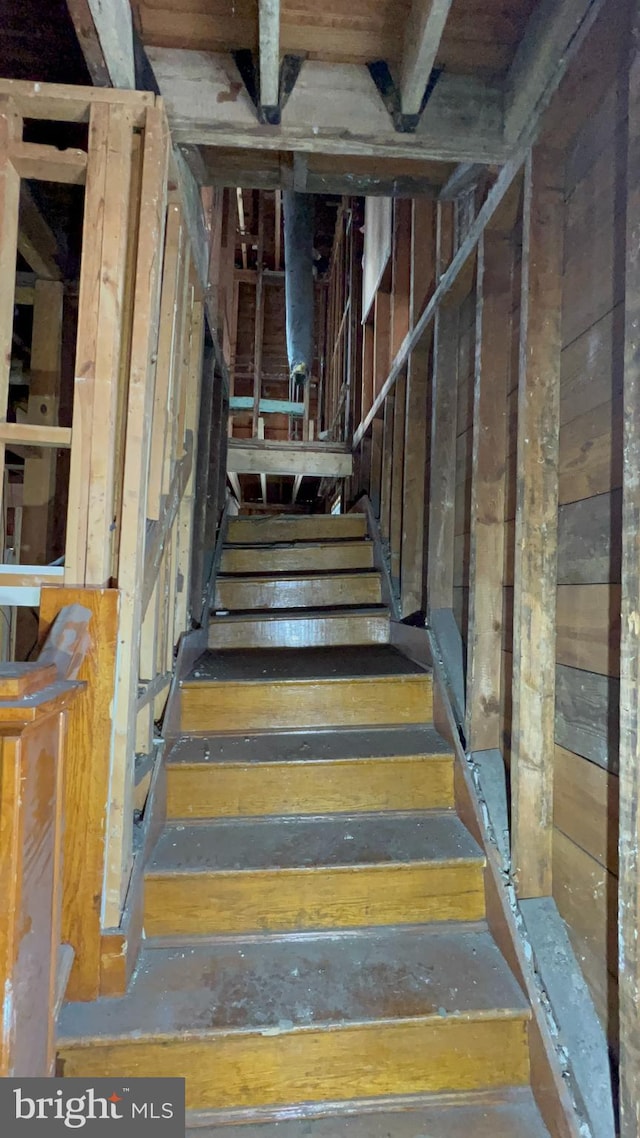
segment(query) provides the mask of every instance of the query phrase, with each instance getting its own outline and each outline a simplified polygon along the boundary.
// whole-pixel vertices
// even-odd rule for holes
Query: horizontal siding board
[[[619,731],[619,682],[617,678],[593,673],[558,664],[556,670],[555,742],[614,773],[618,773]]]

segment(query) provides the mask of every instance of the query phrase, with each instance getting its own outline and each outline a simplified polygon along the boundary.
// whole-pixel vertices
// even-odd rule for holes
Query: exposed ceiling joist
[[[133,40],[132,14],[129,0],[67,0],[67,6],[94,84],[132,90],[136,88]]]
[[[503,133],[503,94],[500,85],[490,85],[470,77],[442,74],[414,134],[396,133],[367,67],[354,64],[330,64],[307,60],[283,111],[281,124],[276,127],[256,122],[255,109],[231,56],[174,49],[150,48],[148,54],[166,104],[174,140],[178,143],[291,151],[322,154],[367,155],[447,161],[504,162],[506,155]]]
[[[401,109],[403,115],[412,116],[419,115],[428,82],[433,68],[452,0],[412,0],[411,10],[406,24],[403,53],[400,71],[400,87]]]
[[[506,79],[505,139],[513,146],[544,110],[558,86],[577,47],[576,40],[582,39],[597,17],[604,4],[604,0],[542,0],[533,11]]]
[[[259,48],[260,70],[260,104],[268,121],[278,117],[280,77],[280,0],[259,0]]]

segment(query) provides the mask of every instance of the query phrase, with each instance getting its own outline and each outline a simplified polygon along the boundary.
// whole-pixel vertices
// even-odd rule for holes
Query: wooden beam
[[[131,90],[136,88],[131,8],[129,0],[86,0],[89,11],[82,17],[82,8],[76,1],[68,4],[74,24],[82,30],[78,37],[90,70],[99,59],[98,46],[108,72],[111,86]],[[89,15],[95,32],[95,39],[88,21]]]
[[[400,85],[401,109],[403,114],[413,116],[419,114],[427,85],[429,81],[451,5],[452,0],[412,0],[411,8],[406,22],[403,53],[400,70]]]
[[[60,280],[62,275],[55,259],[58,248],[57,240],[35,203],[27,185],[23,183],[20,187],[20,218],[18,244],[18,250],[34,273],[40,278],[55,280]]]
[[[604,5],[604,0],[564,0],[559,4],[554,0],[544,0],[535,6],[507,76],[506,83],[505,137],[510,144],[515,144],[526,131],[530,132],[556,90],[571,60]]]
[[[467,675],[466,730],[467,749],[473,751],[501,749],[501,689],[503,586],[505,477],[507,457],[507,400],[509,381],[513,254],[511,242],[497,234],[485,233],[479,244],[476,283],[476,344],[473,406],[472,483],[470,526],[469,613],[467,643]]]
[[[406,376],[404,372],[399,378],[395,391],[395,404],[393,433],[392,456],[390,541],[391,577],[394,584],[399,587],[402,545],[403,511],[404,499],[405,447],[406,398]]]
[[[427,609],[430,614],[439,609],[453,609],[453,582],[457,408],[458,388],[458,346],[459,308],[440,306],[436,315],[434,342],[431,438],[431,472],[429,514],[429,552],[427,578]]]
[[[640,1131],[640,943],[637,935],[640,922],[640,766],[638,759],[640,744],[640,414],[640,55],[638,51],[638,15],[636,7],[631,42],[633,46],[628,79],[628,136],[627,140],[625,338],[623,397],[624,402],[620,682],[618,955],[620,1011],[620,1138],[635,1138]]]
[[[262,108],[272,109],[279,107],[280,61],[280,0],[259,0],[259,49],[260,71],[260,104]]]
[[[262,359],[264,328],[264,278],[263,274],[264,266],[264,199],[262,193],[259,193],[258,216],[258,238],[254,340],[253,412],[252,433],[253,437],[258,437],[258,424],[262,391]]]
[[[251,148],[306,153],[433,159],[440,161],[504,162],[509,154],[503,140],[503,99],[501,87],[469,77],[445,73],[440,78],[423,113],[415,133],[397,133],[366,66],[306,60],[282,114],[281,126],[257,124],[255,110],[231,55],[152,47],[147,51],[167,107],[172,133],[177,144]]]
[[[105,87],[111,87],[111,80],[104,54],[97,32],[91,9],[88,0],[66,0],[68,11],[74,26],[79,43],[92,81],[96,86]]]
[[[263,469],[259,474],[262,499],[266,505],[268,500],[267,483],[267,476]],[[258,417],[258,425],[257,436],[259,440],[264,440],[264,434],[265,426],[263,417]],[[228,468],[228,459],[227,461],[227,470]]]
[[[227,459],[227,473],[256,474],[262,473],[280,476],[295,476],[299,474],[316,477],[342,478],[351,476],[353,465],[353,459],[350,453],[327,448],[310,450],[307,445],[300,443],[287,443],[267,442],[263,448],[250,444],[250,440],[230,440]]]
[[[234,494],[239,505],[242,505],[242,493],[240,481],[238,475],[235,473],[228,471],[228,478]]]
[[[0,423],[5,425],[7,416],[14,316],[15,273],[18,241],[20,190],[20,178],[10,159],[10,150],[22,137],[22,120],[11,101],[0,98]],[[0,440],[0,506],[3,493],[5,448]]]
[[[383,429],[380,504],[380,530],[383,541],[389,544],[391,525],[392,460],[393,450],[395,395],[390,395],[387,399],[384,406],[384,425]]]
[[[426,481],[427,442],[429,427],[429,347],[413,353],[408,362],[405,432],[405,456],[401,569],[401,602],[402,616],[406,617],[423,609],[424,593],[424,545],[425,497],[428,492]]]
[[[11,159],[21,178],[70,184],[84,184],[86,180],[87,153],[79,149],[60,150],[54,146],[18,141],[11,147]]]
[[[513,636],[513,700],[511,778],[512,786],[512,867],[520,897],[550,896],[552,892],[553,776],[555,689],[555,626],[557,545],[559,403],[561,336],[563,217],[563,169],[560,155],[536,147],[525,164],[517,446],[517,486]]]

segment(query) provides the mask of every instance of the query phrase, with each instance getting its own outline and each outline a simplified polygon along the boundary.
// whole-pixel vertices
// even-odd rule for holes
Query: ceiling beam
[[[512,146],[518,142],[526,131],[531,131],[557,89],[570,62],[604,5],[604,0],[541,0],[532,13],[506,79],[505,138]]]
[[[452,0],[413,0],[409,17],[406,23],[403,53],[400,69],[400,97],[402,114],[408,116],[416,116],[420,114],[424,96],[436,58],[444,28],[451,6]]]
[[[260,71],[260,104],[266,120],[270,122],[279,120],[280,86],[280,0],[259,0],[259,49]]]
[[[177,143],[347,155],[367,155],[447,161],[504,162],[507,153],[503,138],[503,89],[470,77],[444,73],[439,79],[414,133],[397,133],[366,65],[332,64],[307,60],[284,108],[279,127],[256,122],[255,109],[232,58],[223,54],[149,47],[148,54],[166,104],[173,137]]]
[[[93,82],[97,85],[133,90],[136,86],[134,56],[132,14],[129,0],[67,0],[67,6]]]

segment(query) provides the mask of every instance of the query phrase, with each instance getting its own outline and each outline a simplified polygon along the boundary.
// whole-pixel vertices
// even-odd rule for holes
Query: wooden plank
[[[161,277],[161,266],[158,250],[164,248],[164,237],[169,141],[163,110],[160,106],[149,110],[145,124],[140,212],[144,222],[140,229],[136,264],[127,419],[127,443],[124,468],[118,582],[122,600],[118,636],[131,647],[120,657],[115,690],[113,763],[110,793],[104,916],[105,927],[118,927],[132,855],[132,834],[133,756],[135,741],[136,708],[141,597],[140,582],[142,578],[146,521],[146,497],[154,389]]]
[[[112,568],[111,549],[114,540],[115,462],[119,370],[124,343],[124,302],[129,234],[129,208],[132,174],[132,149],[133,127],[131,114],[114,105],[109,110],[107,145],[107,173],[101,211],[92,221],[102,230],[102,252],[98,298],[99,306],[93,377],[93,425],[91,442],[85,583],[104,586],[109,580]]]
[[[99,87],[111,87],[111,81],[103,50],[97,32],[88,0],[66,0],[67,9],[72,20],[75,30],[92,82]]]
[[[56,280],[60,280],[62,275],[55,256],[59,253],[57,239],[36,204],[27,185],[23,183],[20,188],[20,213],[18,243],[18,250],[33,272],[41,278]]]
[[[388,543],[390,538],[391,522],[391,504],[392,484],[395,396],[391,395],[387,399],[384,406],[384,419],[382,445],[381,480],[380,495],[380,530],[383,541]]]
[[[520,362],[518,388],[518,476],[516,520],[513,667],[513,712],[511,772],[513,797],[513,858],[514,872],[520,897],[549,895],[552,889],[552,819],[555,670],[555,599],[557,564],[558,453],[561,335],[563,208],[562,164],[557,154],[537,148],[532,151],[526,163],[522,268]]]
[[[427,570],[427,608],[430,613],[438,609],[451,609],[453,604],[453,581],[455,502],[455,468],[458,379],[458,345],[459,311],[456,307],[438,307],[435,321],[431,434],[430,452],[429,555]]]
[[[470,509],[469,608],[467,649],[466,739],[470,751],[500,749],[502,620],[505,534],[504,517],[507,440],[507,396],[509,384],[509,335],[511,318],[513,257],[511,243],[498,234],[484,233],[478,248],[476,295],[475,362],[472,441],[472,488]]]
[[[412,203],[407,200],[396,200],[393,204],[394,224],[393,239],[391,331],[390,348],[391,358],[395,358],[410,328],[411,301]]]
[[[554,801],[554,825],[604,867],[616,875],[618,871],[618,816],[619,786],[617,777],[563,747],[555,745]]]
[[[443,73],[433,92],[415,133],[397,133],[366,66],[306,59],[282,115],[281,126],[256,124],[255,108],[244,86],[239,90],[240,75],[230,55],[157,47],[148,47],[147,52],[168,109],[172,135],[176,143],[245,148],[249,135],[253,147],[275,151],[370,156],[373,148],[379,157],[433,159],[439,161],[503,162],[508,155],[502,139],[502,88],[465,76]]]
[[[619,585],[600,584],[586,585],[566,585],[558,587],[556,614],[556,657],[557,663],[605,675],[618,676],[620,671],[620,611],[621,591]]]
[[[97,349],[102,258],[103,230],[99,223],[106,191],[109,104],[99,103],[92,107],[89,128],[88,162],[82,242],[82,251],[74,384],[73,425],[74,431],[71,450],[65,555],[65,585],[82,585],[85,581],[86,557],[88,531],[89,488],[93,418],[93,402]]]
[[[259,0],[259,43],[260,85],[260,103],[263,108],[274,108],[279,106],[280,66],[280,0]]]
[[[35,286],[31,356],[31,369],[27,417],[35,425],[48,427],[57,423],[60,388],[63,308],[63,285],[59,282],[37,280]],[[52,559],[49,555],[49,537],[52,519],[50,513],[55,498],[57,456],[50,447],[42,453],[25,457],[22,525],[20,538],[21,562],[32,564],[46,564]]]
[[[427,453],[430,416],[429,393],[429,353],[423,350],[414,352],[408,363],[405,429],[405,456],[401,568],[401,608],[403,618],[424,610],[424,572],[425,502],[428,494],[427,481]]]
[[[109,89],[61,84],[53,84],[11,79],[0,79],[0,97],[12,98],[18,112],[27,118],[76,122],[89,122],[92,106],[115,104],[128,107],[134,115],[135,124],[139,126],[143,124],[147,108],[154,106],[156,96],[151,93],[121,90],[116,93]]]
[[[371,605],[382,604],[380,580],[379,574],[374,571],[349,571],[344,574],[333,572],[327,574],[311,573],[299,576],[279,573],[271,577],[265,575],[253,576],[218,576],[214,601],[216,608],[222,610],[277,609]]]
[[[131,5],[128,0],[111,0],[107,5],[101,0],[88,0],[88,4],[109,74],[112,86],[132,90],[136,87],[133,41]]]
[[[105,834],[111,752],[111,716],[115,679],[119,598],[117,590],[42,587],[40,612],[40,634],[44,637],[62,608],[73,603],[90,610],[90,644],[77,677],[88,682],[78,697],[68,724],[65,758],[65,820],[62,923],[61,940],[74,946],[75,954],[67,995],[69,999],[95,999],[100,993],[100,955],[105,859]]]
[[[405,23],[404,46],[400,70],[400,92],[402,113],[406,115],[419,115],[422,103],[439,48],[442,36],[451,6],[452,0],[413,0]]]
[[[559,508],[558,529],[558,584],[594,584],[620,581],[621,552],[619,543],[611,536],[621,530],[622,494],[618,489],[610,492],[563,505]]]
[[[618,924],[618,946],[620,1003],[620,1138],[632,1138],[640,1129],[640,945],[638,935],[640,920],[640,810],[640,768],[638,762],[638,749],[640,745],[640,615],[639,608],[640,582],[640,257],[640,191],[638,187],[640,168],[640,57],[637,48],[639,30],[638,13],[634,7],[632,30],[633,44],[628,77],[629,109],[628,130],[625,299],[623,470],[620,689],[620,834]]]
[[[11,159],[21,178],[68,184],[85,184],[88,158],[85,151],[77,149],[62,150],[49,145],[16,141],[11,148]]]
[[[342,478],[351,476],[353,466],[353,455],[344,452],[327,448],[311,450],[303,444],[296,444],[295,448],[285,442],[273,444],[274,440],[269,440],[269,445],[261,448],[249,444],[249,440],[230,440],[227,459],[227,471],[245,474],[262,472],[280,476],[303,474],[309,476]]]
[[[619,682],[617,678],[576,669],[558,664],[556,668],[556,690],[555,735],[556,742],[614,773],[618,773],[619,715]]]
[[[435,210],[433,202],[424,197],[419,197],[412,200],[411,246],[411,295],[410,326],[412,330],[422,314],[433,289],[435,278],[434,254],[435,256],[434,231]]]
[[[22,138],[22,121],[11,101],[0,98],[0,423],[6,423],[8,406],[9,384],[13,337],[15,278],[18,239],[20,188],[20,178],[11,161],[9,154],[11,147]],[[3,498],[5,448],[4,443],[0,441],[0,506]]]
[[[380,518],[382,497],[381,492],[382,466],[384,423],[382,419],[375,419],[372,424],[371,431],[370,473],[368,491],[375,517]]]
[[[399,592],[401,568],[404,492],[406,407],[406,376],[401,376],[395,389],[393,426],[390,510],[391,510],[389,539],[391,560],[391,576]]]

